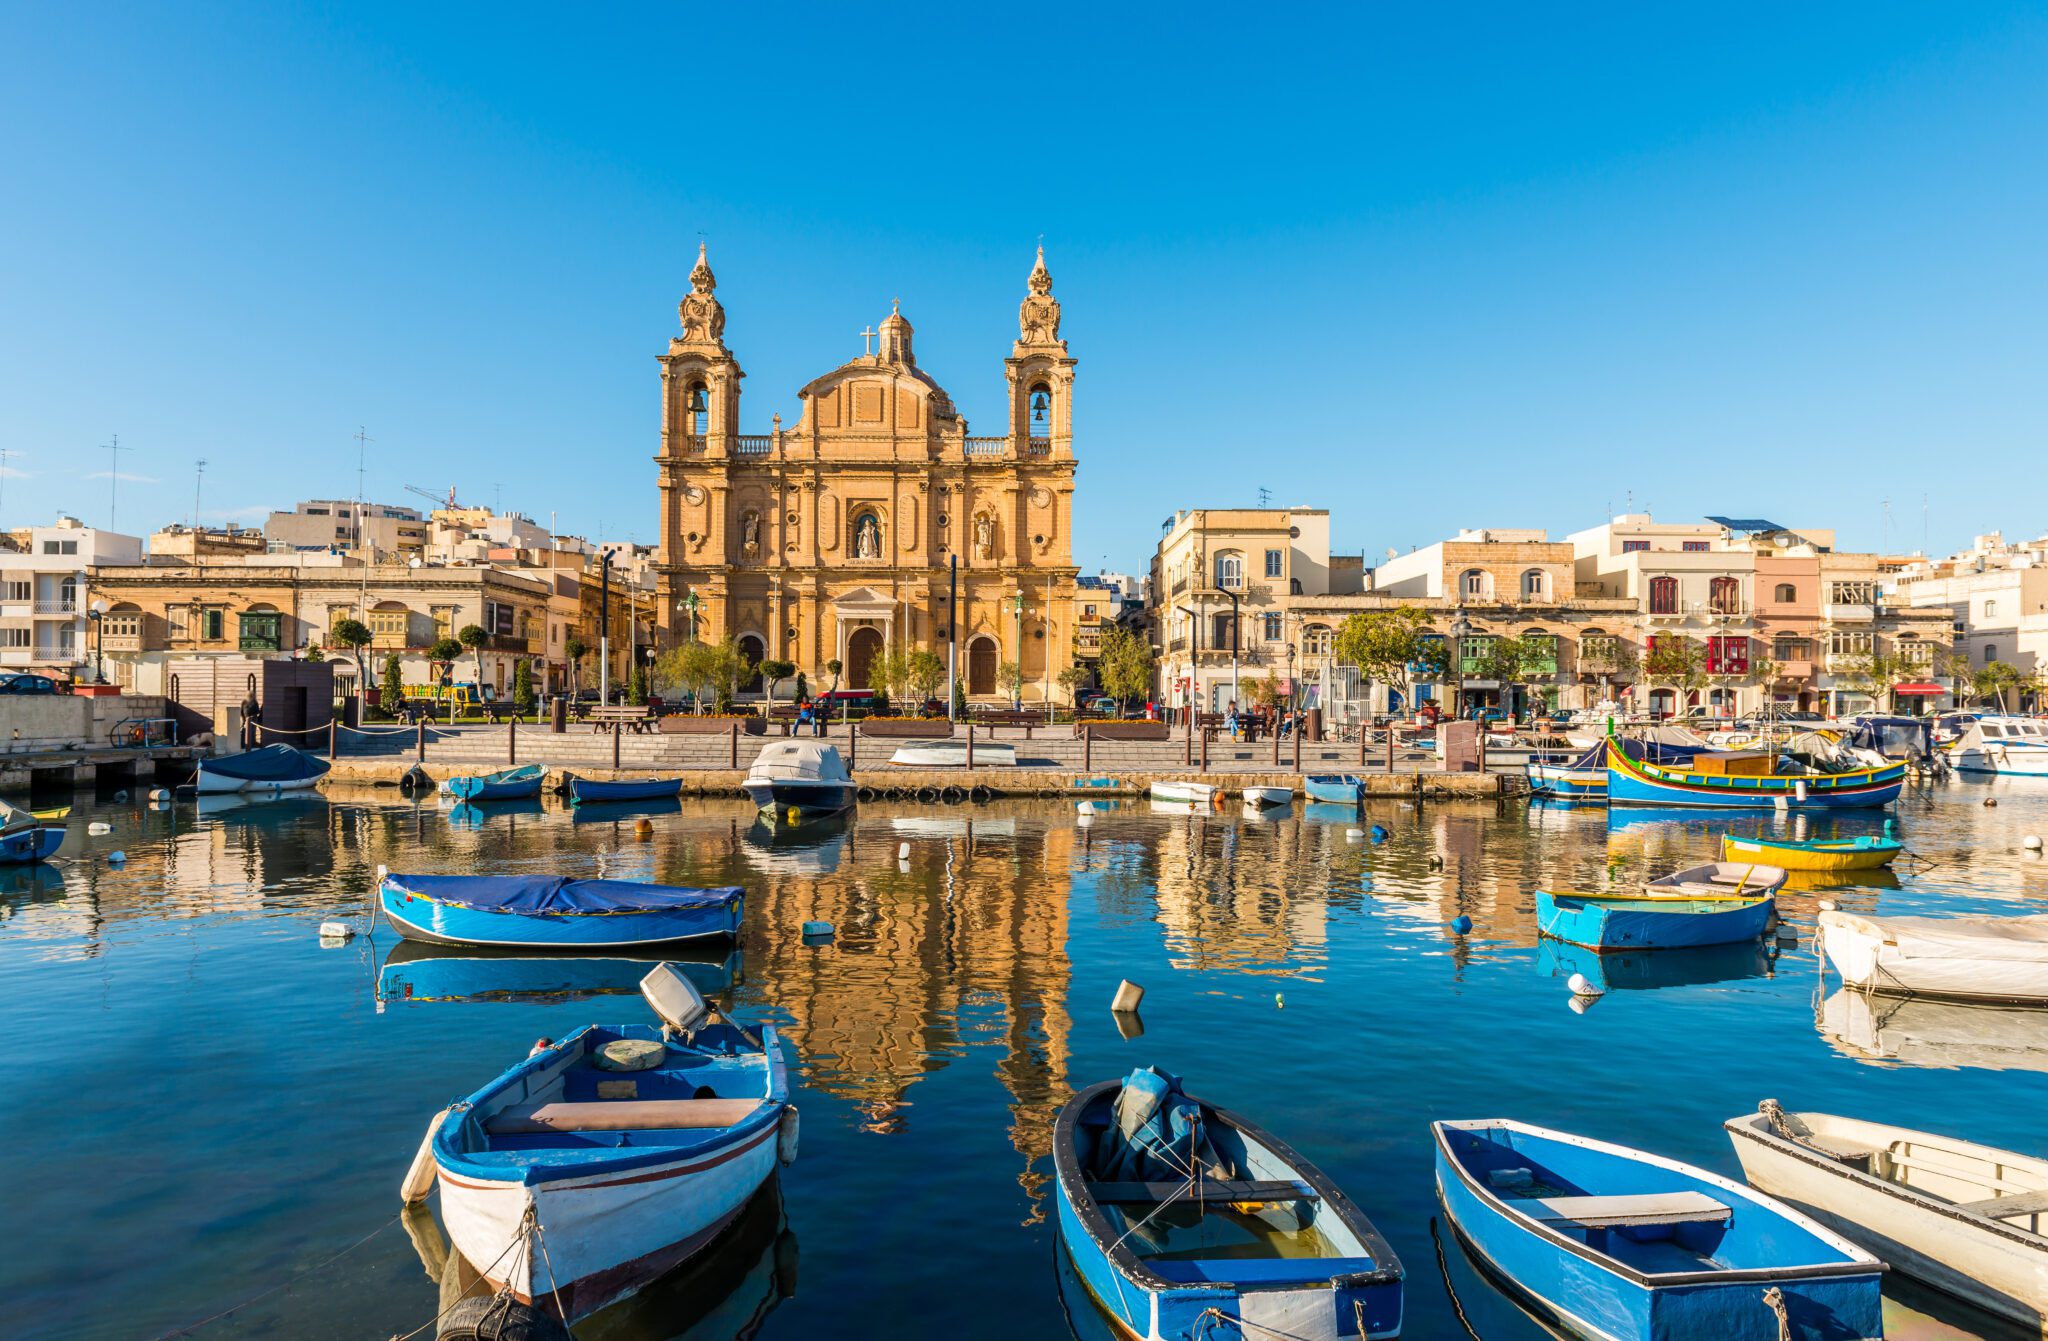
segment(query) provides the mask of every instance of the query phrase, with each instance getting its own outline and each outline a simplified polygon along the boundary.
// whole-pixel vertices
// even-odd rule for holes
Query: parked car
[[[12,673],[0,677],[0,694],[37,695],[52,695],[64,692],[64,687],[52,678],[32,673]]]
[[[1085,715],[1112,717],[1120,716],[1121,709],[1117,699],[1107,695],[1093,695],[1082,700],[1079,711]]]

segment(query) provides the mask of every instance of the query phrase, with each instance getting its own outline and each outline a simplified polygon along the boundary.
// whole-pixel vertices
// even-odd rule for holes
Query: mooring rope
[[[323,1269],[347,1255],[401,1220],[402,1214],[383,1223],[358,1240],[326,1259],[302,1270],[273,1286],[243,1300],[227,1309],[183,1327],[160,1334],[152,1341],[167,1341],[171,1338],[186,1336],[223,1319],[277,1292],[287,1289],[301,1279]]]
[[[465,1289],[451,1302],[439,1311],[425,1323],[409,1332],[391,1337],[391,1341],[411,1341],[429,1328],[436,1327],[445,1316],[471,1296],[471,1290]],[[487,1281],[489,1276],[513,1249],[525,1241],[524,1234],[515,1234],[494,1261],[479,1273],[479,1281]],[[493,1299],[508,1299],[512,1293],[509,1279],[495,1294]],[[532,1208],[529,1203],[527,1218],[532,1216]]]
[[[1791,1330],[1783,1291],[1775,1285],[1767,1288],[1763,1293],[1762,1301],[1774,1314],[1777,1322],[1778,1332],[1777,1341],[1791,1341]]]
[[[1455,1315],[1467,1334],[1475,1341],[1481,1341],[1464,1310],[1449,1276],[1446,1256],[1435,1216],[1431,1216],[1429,1225],[1441,1278]]]

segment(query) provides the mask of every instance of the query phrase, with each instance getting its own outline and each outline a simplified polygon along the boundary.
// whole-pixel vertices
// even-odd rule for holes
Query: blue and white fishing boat
[[[1526,766],[1531,797],[1563,801],[1605,801],[1607,797],[1607,773],[1604,741],[1577,757],[1565,756],[1532,757]]]
[[[1306,775],[1303,781],[1303,792],[1310,801],[1357,805],[1364,796],[1365,784],[1359,776],[1348,774]]]
[[[545,765],[529,764],[481,775],[459,776],[447,779],[442,785],[443,792],[471,803],[533,799],[539,796],[548,771]]]
[[[1873,1341],[1884,1336],[1880,1283],[1885,1267],[1878,1259],[1793,1209],[1738,1183],[1661,1156],[1505,1119],[1433,1123],[1438,1193],[1448,1217],[1484,1265],[1547,1321],[1594,1341],[1662,1341],[1684,1337],[1725,1341]]]
[[[250,792],[270,793],[311,788],[329,771],[330,763],[289,745],[276,744],[236,754],[199,759],[193,786],[198,793]]]
[[[1884,807],[1896,800],[1902,790],[1907,767],[1904,762],[1838,773],[1735,772],[1717,768],[1718,755],[1697,755],[1688,769],[1632,759],[1612,740],[1607,747],[1609,804],[1732,809],[1831,809]]]
[[[570,773],[566,778],[567,789],[572,804],[645,801],[670,799],[679,797],[683,782],[682,777],[634,779],[606,781],[583,778]]]
[[[1621,895],[1536,892],[1539,935],[1600,951],[1674,949],[1741,943],[1762,937],[1775,915],[1775,894],[1789,879],[1784,869],[1752,863],[1711,862],[1680,870],[1643,885],[1639,891]]]
[[[686,978],[663,964],[645,978],[641,990],[665,1025],[590,1025],[532,1054],[453,1106],[435,1124],[427,1141],[434,1174],[441,1184],[441,1213],[452,1245],[481,1270],[491,1290],[570,1324],[634,1292],[718,1240],[781,1165],[796,1157],[797,1120],[776,1035],[771,1026],[756,1037],[733,1023],[718,1021]],[[408,1178],[408,1196],[426,1194]]]
[[[633,882],[551,876],[435,876],[380,872],[379,900],[385,916],[403,937],[435,943],[526,948],[593,949],[651,945],[713,937],[738,937],[743,918],[744,892],[740,887],[692,888]]]
[[[63,827],[44,824],[31,812],[0,803],[0,864],[23,864],[39,862],[55,854],[64,842],[66,832]]]
[[[1398,1336],[1403,1312],[1401,1264],[1370,1222],[1313,1164],[1247,1120],[1187,1096],[1174,1078],[1149,1069],[1081,1091],[1060,1110],[1053,1136],[1060,1238],[1064,1252],[1101,1313],[1119,1336],[1142,1341],[1286,1337],[1293,1341],[1352,1341]]]

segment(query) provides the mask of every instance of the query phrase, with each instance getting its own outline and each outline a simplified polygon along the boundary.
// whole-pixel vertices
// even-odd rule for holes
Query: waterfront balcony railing
[[[1653,603],[1645,612],[1648,617],[1663,619],[1701,618],[1710,620],[1719,619],[1750,619],[1755,612],[1749,603],[1740,601],[1704,602],[1680,602],[1661,608]]]
[[[967,437],[965,441],[965,456],[970,457],[1002,457],[1007,453],[1010,440],[1006,437]]]
[[[34,660],[39,663],[66,663],[78,660],[77,647],[73,644],[60,644],[55,646],[37,645],[34,650]]]

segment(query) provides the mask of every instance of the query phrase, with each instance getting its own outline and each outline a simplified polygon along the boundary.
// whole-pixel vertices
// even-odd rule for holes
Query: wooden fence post
[[[1280,762],[1280,738],[1279,721],[1276,714],[1272,726],[1272,763],[1276,769]]]
[[[733,769],[738,769],[738,742],[739,728],[737,719],[729,724],[729,766]]]
[[[1292,764],[1294,771],[1299,772],[1301,768],[1301,759],[1302,729],[1298,724],[1291,727],[1291,731],[1293,743]]]
[[[611,766],[614,771],[619,770],[620,764],[621,723],[615,719],[612,723],[612,759]]]
[[[849,774],[858,766],[858,741],[859,735],[858,724],[851,719],[850,715],[845,719],[848,730],[848,742],[849,748],[847,761]]]
[[[1362,770],[1367,765],[1368,759],[1369,731],[1366,719],[1361,715],[1358,727],[1359,735],[1359,766]],[[1388,738],[1391,752],[1392,728],[1391,723],[1388,728]]]
[[[515,715],[508,724],[508,765],[516,765],[516,735],[518,720]]]
[[[1483,775],[1487,769],[1486,757],[1487,741],[1487,723],[1480,721],[1477,736],[1477,751],[1478,771]]]
[[[1391,721],[1387,730],[1386,742],[1387,746],[1386,759],[1386,766],[1389,777],[1393,776],[1395,765],[1395,754],[1394,731]]]
[[[331,763],[337,758],[338,732],[337,720],[330,716],[329,728],[328,757]]]
[[[1200,753],[1200,767],[1203,772],[1207,772],[1209,768],[1209,757],[1210,729],[1204,728],[1200,733],[1201,748]]]
[[[965,760],[965,768],[970,774],[974,766],[974,722],[970,719],[967,725]]]
[[[1184,732],[1185,743],[1184,752],[1184,766],[1192,766],[1194,759],[1194,747],[1193,740],[1194,722],[1196,714],[1191,702],[1185,711]]]

